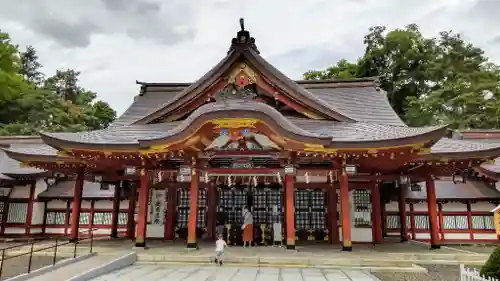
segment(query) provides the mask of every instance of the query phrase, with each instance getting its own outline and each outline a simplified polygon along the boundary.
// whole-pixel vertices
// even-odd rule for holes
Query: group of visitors
[[[223,236],[224,231],[227,220],[227,216],[225,212],[217,212],[216,221],[216,233],[218,238],[216,242],[215,257],[215,263],[221,265],[223,264],[222,256],[223,258],[224,249],[228,246],[224,239]],[[243,247],[251,247],[253,240],[253,215],[247,205],[242,209],[242,221],[243,223],[241,227],[242,235]]]

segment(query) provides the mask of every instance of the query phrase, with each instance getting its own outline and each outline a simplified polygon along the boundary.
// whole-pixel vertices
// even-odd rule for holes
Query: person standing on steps
[[[243,221],[242,229],[243,233],[242,232],[243,247],[246,247],[247,243],[250,248],[252,246],[253,238],[253,216],[251,212],[248,207],[249,206],[245,206],[242,213]]]

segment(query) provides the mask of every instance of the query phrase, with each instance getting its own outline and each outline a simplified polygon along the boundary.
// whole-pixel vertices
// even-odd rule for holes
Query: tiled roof
[[[38,196],[40,198],[70,198],[74,197],[74,191],[75,181],[65,181],[57,184],[40,193]],[[110,184],[108,190],[101,189],[101,184],[96,182],[85,181],[83,188],[83,198],[113,198],[115,186]]]
[[[381,90],[377,90],[374,83],[366,83],[359,86],[352,86],[346,83],[344,87],[336,87],[335,84],[325,82],[324,84],[303,84],[302,86],[340,113],[356,121],[382,124],[387,125],[406,126],[393,109],[388,101],[386,92]]]
[[[158,110],[164,106],[164,104],[174,99],[176,95],[190,84],[182,84],[166,83],[157,85],[151,84],[146,86],[142,86],[142,93],[135,97],[134,101],[125,112],[112,123],[110,127],[129,125],[139,120],[150,113],[150,112]]]
[[[21,163],[13,159],[6,155],[4,151],[0,149],[0,173],[8,177],[4,179],[10,178],[7,176],[21,175],[25,175],[36,174],[45,172],[46,171],[34,168],[25,168],[21,167]],[[18,150],[22,151],[22,153],[39,153],[37,152],[43,153],[43,150],[39,150],[34,147],[49,146],[43,145],[17,145],[13,144],[9,149]],[[55,150],[53,149],[54,153],[55,155]]]
[[[462,153],[471,152],[482,151],[500,148],[500,144],[489,143],[473,141],[464,140],[460,140],[445,138],[440,139],[431,149],[431,153],[434,154],[456,153],[458,152]]]
[[[453,183],[453,181],[448,179],[442,180],[435,180],[436,199],[446,200],[444,199],[500,199],[500,192],[493,187],[490,186],[483,181],[466,181],[466,183]],[[422,200],[427,198],[426,188],[425,183],[419,183],[421,191],[412,191],[410,187],[408,187],[407,194],[408,199]]]
[[[429,133],[440,129],[442,127],[418,127],[396,126],[359,122],[343,122],[294,118],[286,118],[274,108],[264,103],[248,101],[244,103],[239,102],[215,103],[206,104],[196,110],[186,119],[181,121],[166,123],[142,125],[118,126],[103,130],[78,133],[52,133],[47,135],[53,138],[79,143],[96,144],[138,144],[138,140],[148,140],[159,139],[177,134],[187,129],[196,119],[205,114],[228,111],[228,117],[231,112],[240,111],[242,115],[250,116],[256,112],[261,112],[276,122],[281,127],[295,134],[309,137],[324,138],[330,137],[332,142],[351,142],[378,141],[407,138]]]

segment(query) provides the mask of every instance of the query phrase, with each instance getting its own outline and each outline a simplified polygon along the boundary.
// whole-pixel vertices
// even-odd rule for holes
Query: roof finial
[[[231,40],[231,46],[228,52],[228,53],[235,50],[236,49],[244,50],[250,48],[254,51],[258,53],[259,53],[255,44],[255,40],[254,38],[250,36],[250,32],[246,30],[245,29],[244,22],[244,18],[240,18],[239,22],[240,24],[241,30],[237,32],[237,36]]]
[[[244,18],[240,18],[239,20],[241,29],[241,31],[244,31],[245,30],[244,25]]]

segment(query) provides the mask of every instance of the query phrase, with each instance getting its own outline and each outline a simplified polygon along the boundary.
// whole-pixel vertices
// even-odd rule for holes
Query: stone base
[[[407,242],[408,240],[405,236],[401,236],[401,242]]]
[[[146,243],[144,242],[135,242],[135,248],[146,248]]]
[[[432,245],[431,243],[431,250],[436,249],[440,249],[441,248],[440,245]]]
[[[187,243],[186,247],[189,249],[198,249],[197,243],[195,242],[191,242],[193,243]]]
[[[352,252],[352,246],[342,246],[342,251]]]
[[[287,243],[286,248],[288,250],[295,250],[295,245],[288,245]]]

